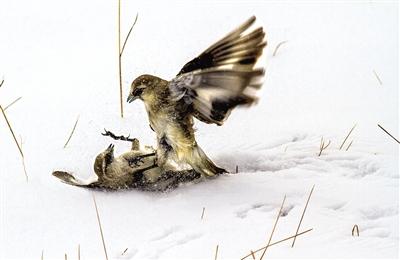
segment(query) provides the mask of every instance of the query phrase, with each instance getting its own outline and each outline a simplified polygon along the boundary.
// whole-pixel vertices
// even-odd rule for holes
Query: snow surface
[[[218,244],[218,259],[238,259],[266,244],[283,198],[287,195],[283,216],[279,220],[272,242],[294,235],[311,187],[316,185],[299,231],[314,228],[311,232],[298,237],[294,249],[289,241],[270,247],[265,258],[399,258],[399,145],[376,126],[379,122],[394,135],[399,137],[398,86],[398,2],[311,2],[280,3],[276,2],[176,1],[122,1],[122,33],[126,34],[137,12],[140,16],[123,55],[124,100],[127,95],[130,81],[140,74],[149,73],[169,79],[178,72],[183,64],[252,15],[257,15],[257,24],[265,27],[269,44],[260,64],[266,66],[267,75],[258,106],[234,111],[224,126],[220,127],[196,123],[198,144],[220,165],[232,171],[238,165],[239,173],[192,185],[188,185],[168,193],[152,193],[133,190],[121,192],[95,192],[65,185],[50,175],[53,170],[69,170],[82,177],[91,177],[94,157],[110,143],[115,143],[117,155],[130,148],[128,143],[113,141],[100,135],[103,128],[122,134],[131,134],[146,144],[154,144],[154,134],[149,130],[147,117],[142,103],[125,104],[125,118],[119,118],[117,58],[117,1],[22,1],[3,0],[0,9],[0,77],[4,77],[5,83],[0,89],[0,103],[3,107],[21,95],[21,100],[6,111],[17,137],[22,139],[29,182],[25,180],[20,156],[5,122],[0,118],[1,155],[0,160],[1,206],[0,251],[1,259],[39,259],[43,249],[45,259],[63,259],[65,252],[70,259],[77,259],[77,247],[81,247],[81,259],[105,259],[91,193],[96,196],[108,253],[109,259],[214,259],[215,249]],[[358,123],[349,140],[354,142],[348,151],[338,149],[349,129]],[[79,114],[80,118],[75,132],[67,148],[63,146]],[[318,157],[320,139],[331,140],[331,145]],[[351,230],[356,223],[360,229],[360,237],[351,237]],[[273,57],[275,46],[282,41],[287,41]],[[374,71],[379,75],[382,85],[377,81]]]

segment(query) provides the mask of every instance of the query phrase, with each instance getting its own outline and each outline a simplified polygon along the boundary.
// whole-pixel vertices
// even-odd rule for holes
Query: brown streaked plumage
[[[71,185],[92,188],[120,189],[127,188],[132,188],[144,186],[155,181],[161,174],[161,169],[155,164],[156,156],[154,150],[150,149],[141,150],[137,139],[134,139],[131,150],[117,157],[114,157],[114,145],[111,145],[104,151],[97,156],[94,163],[94,171],[97,176],[97,180],[89,181],[83,181],[76,178],[69,173],[62,171],[54,171],[52,175],[60,179],[64,182]]]
[[[180,71],[176,77],[169,81],[150,75],[141,75],[132,82],[128,102],[139,99],[144,102],[149,119],[151,128],[156,132],[158,144],[157,151],[157,160],[160,167],[168,168],[169,165],[190,166],[197,172],[205,176],[212,176],[226,171],[216,166],[205,154],[196,142],[193,127],[193,116],[205,123],[221,125],[228,117],[230,113],[236,106],[253,104],[256,100],[253,92],[261,87],[261,81],[265,70],[253,68],[267,43],[263,40],[265,35],[262,28],[258,28],[250,32],[246,32],[257,19],[253,16],[243,24],[207,49],[197,57],[186,64]]]

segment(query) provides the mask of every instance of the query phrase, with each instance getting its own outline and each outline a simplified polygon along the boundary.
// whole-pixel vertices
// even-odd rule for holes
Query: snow
[[[0,12],[0,76],[6,80],[0,90],[0,103],[3,107],[22,95],[21,100],[5,111],[19,140],[21,136],[29,182],[25,181],[20,155],[4,120],[0,119],[1,154],[0,159],[1,206],[0,255],[3,259],[38,259],[44,250],[44,259],[60,259],[66,253],[70,259],[77,259],[77,247],[81,247],[81,259],[105,259],[92,197],[93,193],[97,201],[109,259],[213,259],[218,244],[218,259],[239,259],[266,244],[285,194],[284,216],[280,217],[272,242],[288,237],[295,233],[310,190],[316,185],[299,231],[314,229],[296,238],[296,245],[291,249],[291,240],[268,248],[265,258],[399,258],[399,145],[377,127],[378,123],[399,138],[398,83],[398,2],[307,2],[285,3],[274,2],[180,1],[122,1],[122,33],[127,33],[137,11],[140,15],[123,55],[124,101],[131,80],[144,72],[171,79],[186,62],[252,15],[257,15],[257,25],[263,25],[267,33],[268,46],[260,64],[266,66],[267,75],[256,106],[235,111],[221,128],[196,122],[198,143],[217,164],[233,172],[237,164],[240,172],[193,185],[186,185],[168,193],[152,193],[133,190],[118,192],[93,191],[65,185],[50,175],[53,170],[68,170],[83,178],[91,176],[94,157],[111,143],[115,143],[117,155],[129,149],[129,144],[112,140],[100,135],[104,128],[119,134],[129,134],[140,139],[143,144],[154,144],[154,134],[149,130],[147,117],[142,103],[125,104],[125,118],[119,118],[116,17],[117,1],[18,1],[4,0]],[[358,124],[346,144],[353,143],[347,152],[338,148],[354,124]],[[67,148],[62,148],[79,114],[80,118],[75,132]],[[318,157],[321,136],[331,145]],[[360,237],[350,236],[355,223],[360,227]],[[287,41],[273,57],[274,48],[282,41]],[[381,86],[373,72],[378,74],[382,81]]]

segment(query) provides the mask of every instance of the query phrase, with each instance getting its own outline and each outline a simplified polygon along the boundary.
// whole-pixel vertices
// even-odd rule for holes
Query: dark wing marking
[[[177,76],[169,82],[169,87],[172,98],[176,101],[180,101],[191,105],[193,109],[193,115],[200,120],[207,123],[214,123],[218,125],[222,125],[229,115],[232,109],[240,105],[252,105],[256,100],[253,91],[261,87],[261,81],[264,75],[264,69],[254,69],[255,64],[262,53],[263,49],[266,45],[264,38],[265,34],[262,28],[258,28],[251,32],[246,34],[245,31],[255,22],[255,17],[253,16],[241,26],[211,46],[199,56],[185,65]]]
[[[169,85],[170,91],[173,98],[192,105],[193,111],[193,115],[200,120],[207,123],[214,123],[218,125],[222,125],[229,115],[232,109],[239,105],[252,105],[257,99],[252,92],[261,87],[262,83],[261,81],[264,74],[264,69],[246,70],[248,71],[228,69],[213,68],[187,73],[182,75],[172,80]]]
[[[243,35],[244,32],[255,22],[256,18],[253,16],[246,21],[246,22],[211,46],[198,56],[186,64],[184,66],[178,74],[177,76],[186,73],[201,69],[223,66],[227,66],[231,65],[233,68],[248,69],[252,69],[258,57],[261,55],[263,47],[267,44],[263,41],[265,34],[262,28],[258,28],[250,33]]]

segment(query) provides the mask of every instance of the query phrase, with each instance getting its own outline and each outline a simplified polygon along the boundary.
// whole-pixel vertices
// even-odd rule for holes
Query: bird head
[[[105,150],[96,157],[94,165],[94,170],[95,172],[99,177],[105,174],[106,172],[107,167],[113,162],[114,158],[114,145],[112,144],[110,144],[106,150]]]
[[[158,79],[159,78],[149,75],[142,75],[138,77],[132,82],[129,95],[127,99],[127,102],[131,103],[133,101],[139,98],[139,99],[143,99],[143,95],[145,95],[148,90],[155,86]]]

